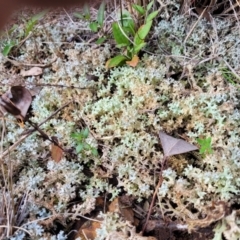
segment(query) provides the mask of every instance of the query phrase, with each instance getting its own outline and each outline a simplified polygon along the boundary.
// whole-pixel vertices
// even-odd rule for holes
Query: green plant
[[[43,11],[33,16],[30,20],[26,22],[25,27],[24,33],[24,37],[27,37],[30,33],[30,31],[31,33],[38,22],[39,21],[42,19],[47,12],[47,10],[46,10],[44,11]]]
[[[152,0],[147,6],[145,10],[141,5],[133,4],[132,6],[137,12],[137,13],[144,18],[144,24],[139,27],[131,15],[128,11],[124,11],[121,17],[121,21],[115,22],[112,24],[112,28],[113,36],[116,42],[118,48],[122,49],[122,53],[108,60],[107,65],[108,69],[114,67],[127,63],[132,66],[136,66],[138,62],[138,55],[139,51],[145,47],[147,43],[146,44],[145,40],[151,28],[154,19],[157,15],[159,11],[154,11],[150,13],[149,12],[153,4]]]
[[[236,74],[234,73],[230,70],[228,69],[230,68],[224,67],[226,68],[221,68],[220,70],[225,80],[227,81],[239,89],[240,89],[239,80],[240,82],[240,77]]]
[[[103,1],[100,6],[98,10],[97,16],[96,20],[91,20],[90,7],[86,4],[83,9],[83,13],[74,13],[74,16],[89,22],[89,27],[91,30],[91,31],[95,32],[95,33],[99,31],[103,28],[105,16],[105,11],[106,3]],[[103,37],[102,37],[97,40],[98,45],[99,44],[102,43],[107,38]]]
[[[199,149],[200,154],[205,155],[205,154],[209,154],[213,153],[211,142],[212,138],[211,140],[211,137],[207,137],[209,138],[197,139],[197,141],[200,146],[200,151]]]
[[[96,148],[91,146],[91,145],[86,142],[87,137],[88,139],[89,134],[89,130],[87,127],[79,132],[72,133],[71,136],[76,142],[77,143],[76,150],[77,154],[80,153],[84,153],[84,151],[90,151],[94,156],[98,156],[98,152]]]
[[[18,33],[16,37],[14,38],[17,40],[9,39],[5,42],[2,52],[2,54],[7,57],[13,48],[14,47],[19,45],[25,41],[26,39],[34,29],[34,28],[38,22],[40,20],[43,18],[47,11],[48,10],[45,10],[35,15],[29,20],[25,23],[24,30],[23,32]],[[14,34],[13,33],[16,29],[17,31],[18,26],[16,25],[15,25],[8,31],[8,35]]]

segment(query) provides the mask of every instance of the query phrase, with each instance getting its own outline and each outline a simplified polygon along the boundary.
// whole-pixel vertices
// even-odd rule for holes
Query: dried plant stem
[[[2,119],[2,127],[1,140],[1,144],[0,148],[1,154],[3,151],[3,141],[5,134],[6,127],[5,122],[4,116]]]
[[[25,232],[31,236],[31,233],[25,229],[21,227],[13,226],[13,228],[15,228]],[[10,226],[6,225],[0,225],[0,228],[7,228]]]
[[[2,188],[2,192],[1,205],[0,203],[1,208],[6,209],[0,212],[0,218],[5,219],[6,228],[1,226],[5,226],[4,224],[0,226],[0,239],[3,233],[4,234],[8,237],[12,234],[13,227],[12,224],[14,220],[15,214],[13,199],[13,193],[12,188],[13,184],[12,179],[12,175],[13,171],[12,167],[12,163],[10,160],[7,164],[7,170],[5,164],[2,162],[0,162],[3,179],[4,186]],[[5,120],[3,117],[2,121],[2,125],[1,144],[1,154],[3,151],[3,143],[6,129]]]
[[[71,23],[75,24],[75,23],[72,18],[68,13],[64,7],[63,9],[64,11],[67,16],[71,22]]]
[[[184,43],[185,46],[187,40],[191,35],[196,26],[202,18],[204,14],[207,9],[206,7],[202,12],[198,19],[193,26],[186,37],[183,43]]]
[[[94,89],[94,87],[84,87],[70,86],[58,84],[48,84],[40,83],[38,84],[28,84],[30,85],[38,87],[55,87],[64,88],[79,89]]]
[[[10,62],[15,66],[19,66],[18,67],[22,66],[37,67],[45,68],[51,66],[53,62],[55,62],[57,59],[56,55],[49,63],[45,64],[35,64],[29,63],[19,62],[15,60],[11,59],[7,57],[5,57],[6,60]]]
[[[66,152],[67,151],[63,149],[59,144],[53,137],[51,138],[41,129],[40,129],[38,125],[34,123],[30,120],[27,120],[32,127],[41,134],[41,136],[45,139],[49,140],[51,142],[55,145],[59,147],[62,151]]]
[[[162,184],[163,180],[163,176],[162,176],[164,168],[165,170],[165,166],[167,159],[167,158],[168,157],[164,156],[161,169],[159,177],[159,180],[154,192],[151,203],[149,209],[147,216],[146,221],[142,229],[142,232],[143,234],[147,226],[150,216],[152,212],[153,206],[154,205],[157,194],[158,191]]]

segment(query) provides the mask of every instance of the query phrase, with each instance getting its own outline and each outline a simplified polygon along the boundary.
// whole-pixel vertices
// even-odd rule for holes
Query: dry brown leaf
[[[84,240],[92,240],[96,238],[97,234],[96,235],[96,230],[100,228],[101,227],[101,223],[100,222],[92,221],[89,221],[85,222],[79,230],[76,237],[74,238],[78,238],[79,237]]]
[[[51,156],[54,161],[58,163],[62,158],[63,156],[63,151],[60,147],[53,143],[52,142],[51,149]],[[52,137],[52,139],[58,143],[58,139],[56,137]]]
[[[31,76],[37,76],[42,74],[43,72],[42,68],[38,67],[32,67],[32,68],[26,71],[25,70],[21,70],[20,75],[24,76],[22,77]]]
[[[123,218],[131,223],[134,223],[134,213],[131,206],[125,206],[121,201],[119,198],[115,198],[111,203],[108,208],[109,212],[115,212],[120,213]]]
[[[133,198],[131,198],[131,197],[127,195],[124,195],[119,198],[119,206],[121,214],[124,219],[128,221],[132,224],[135,222],[134,219],[134,213],[132,208],[132,204]]]
[[[106,61],[108,62],[105,63],[105,67],[108,71],[109,68],[109,65],[110,59]]]
[[[124,206],[120,208],[121,214],[123,218],[133,224],[134,222],[134,213],[132,208],[130,207],[124,207]]]
[[[120,213],[119,207],[119,203],[118,198],[115,198],[110,204],[108,208],[108,211],[111,212],[115,212]]]
[[[96,204],[95,202],[96,207],[99,207],[104,208],[105,203],[105,199],[102,197],[100,196],[96,198]]]
[[[132,67],[136,67],[139,61],[139,57],[136,55],[134,55],[132,59],[130,61],[126,61],[126,65],[127,64]]]

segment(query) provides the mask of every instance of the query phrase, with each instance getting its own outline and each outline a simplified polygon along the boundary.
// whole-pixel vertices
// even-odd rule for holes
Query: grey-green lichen
[[[240,65],[237,43],[239,38],[228,21],[215,19],[218,33],[214,32],[210,24],[204,20],[200,21],[184,46],[183,43],[189,28],[189,22],[187,18],[179,16],[166,21],[162,20],[154,31],[159,40],[157,55],[145,54],[136,68],[125,66],[113,69],[106,73],[105,62],[111,55],[111,46],[107,44],[99,46],[72,42],[66,44],[66,38],[82,31],[77,26],[68,22],[67,28],[61,20],[56,25],[47,24],[36,28],[34,42],[31,37],[21,48],[21,53],[15,60],[33,63],[37,45],[47,57],[39,59],[45,63],[57,56],[57,60],[49,67],[45,68],[42,77],[28,77],[24,79],[26,86],[31,89],[37,83],[73,86],[73,88],[43,86],[32,102],[32,121],[39,123],[68,101],[75,100],[41,127],[50,136],[56,136],[62,144],[68,148],[75,147],[75,141],[69,136],[73,132],[80,130],[82,121],[92,131],[87,141],[93,146],[102,148],[102,154],[98,157],[94,157],[89,154],[80,154],[76,157],[64,157],[58,164],[52,160],[49,151],[50,143],[40,138],[35,134],[29,137],[3,160],[6,167],[12,162],[14,179],[12,191],[15,199],[21,198],[27,191],[26,202],[29,215],[21,223],[33,236],[45,239],[58,239],[50,236],[44,221],[38,224],[36,220],[42,217],[52,217],[51,225],[56,218],[63,222],[67,219],[74,219],[93,210],[96,198],[105,192],[112,194],[112,199],[124,191],[139,201],[152,196],[156,183],[156,178],[163,156],[159,143],[158,132],[162,130],[170,134],[182,134],[189,143],[197,144],[198,137],[211,137],[213,153],[204,157],[182,156],[174,161],[179,161],[179,166],[171,160],[167,169],[163,172],[164,180],[158,192],[158,197],[162,213],[183,221],[197,219],[206,213],[206,206],[211,205],[212,201],[223,201],[236,204],[240,185],[240,150],[239,146],[240,130],[239,90],[225,80],[219,68],[224,59],[239,70]],[[3,144],[4,148],[18,140],[22,129],[12,122],[13,118],[7,115],[7,131]],[[201,61],[207,57],[209,51],[214,60],[198,65],[192,60]],[[75,205],[69,210],[68,203],[80,196],[83,203]],[[102,230],[107,237],[107,231],[116,230],[116,226],[103,224]],[[174,79],[170,72],[176,73],[185,71],[181,80]],[[5,74],[0,76],[2,82],[7,83],[11,75]],[[107,180],[114,177],[118,180],[118,185],[111,185]],[[85,175],[83,168],[88,163],[91,174]],[[88,80],[87,75],[99,77],[97,82]],[[12,67],[11,74],[20,78],[16,69]],[[161,49],[168,51],[172,57],[162,54]],[[212,41],[218,35],[217,49]],[[5,60],[1,55],[1,70]],[[176,203],[176,208],[172,207],[171,203]],[[196,211],[191,213],[191,205]],[[18,231],[19,237],[24,232]],[[1,90],[6,91],[6,85]],[[87,87],[81,90],[77,87]]]

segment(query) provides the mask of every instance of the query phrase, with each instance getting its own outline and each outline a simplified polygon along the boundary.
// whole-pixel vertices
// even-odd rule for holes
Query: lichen
[[[16,61],[34,62],[36,47],[48,54],[47,58],[51,59],[60,51],[56,61],[45,69],[41,77],[25,77],[26,87],[32,88],[34,84],[47,83],[35,97],[32,103],[31,121],[39,124],[65,103],[74,101],[40,127],[48,136],[56,136],[64,147],[74,150],[75,144],[70,134],[86,125],[90,130],[89,143],[103,152],[98,157],[94,157],[90,154],[66,155],[58,164],[52,160],[49,152],[50,142],[41,138],[36,133],[26,139],[4,159],[4,164],[13,163],[14,173],[13,193],[16,200],[28,192],[27,202],[33,204],[25,221],[26,229],[45,239],[50,236],[48,229],[42,228],[39,222],[44,208],[49,217],[53,215],[63,215],[64,221],[72,217],[76,220],[78,215],[88,213],[95,207],[94,199],[105,193],[110,194],[112,199],[124,192],[132,196],[139,201],[152,196],[156,183],[156,178],[163,156],[158,137],[159,129],[173,135],[179,134],[191,143],[196,144],[199,137],[211,137],[213,153],[205,156],[184,155],[170,159],[168,167],[163,173],[164,180],[158,192],[158,197],[162,212],[167,216],[183,221],[200,218],[212,201],[238,202],[240,179],[239,173],[240,159],[239,140],[240,136],[239,109],[239,91],[225,80],[218,66],[222,62],[212,61],[198,65],[189,60],[187,69],[181,59],[193,59],[197,55],[197,60],[201,61],[211,55],[227,61],[238,68],[240,63],[238,44],[240,38],[227,20],[215,19],[218,33],[218,47],[214,49],[214,44],[208,39],[215,34],[210,23],[201,19],[184,46],[183,44],[190,20],[180,15],[166,20],[161,20],[155,30],[158,40],[158,50],[155,55],[145,54],[136,68],[124,66],[107,71],[104,67],[106,60],[110,57],[112,49],[109,44],[93,47],[83,43],[75,43],[63,44],[68,36],[80,31],[74,24],[66,25],[60,21],[53,26],[48,24],[38,27],[34,40],[31,38],[22,46],[20,55],[16,57]],[[23,130],[13,123],[14,118],[7,115],[7,132],[2,143],[5,149],[12,143],[18,140]],[[106,222],[98,232],[99,236],[107,236],[110,231],[116,231],[123,222],[119,225],[118,215],[107,213],[103,215]],[[70,210],[68,204],[77,198],[81,198],[81,204],[76,203]],[[162,55],[161,49],[166,49],[172,57]],[[87,79],[89,74],[98,78],[97,82]],[[115,185],[108,181],[108,177],[118,179]],[[183,72],[183,77],[179,80],[173,76]],[[5,82],[9,76],[1,75],[1,81]],[[15,235],[20,237],[23,232],[18,230]],[[13,66],[12,73],[20,77]],[[1,70],[5,59],[1,58]],[[42,63],[47,63],[46,59],[41,58]],[[2,91],[6,91],[6,86],[2,86]],[[62,239],[53,236],[49,239]],[[171,10],[175,3],[169,5]],[[59,88],[53,85],[64,85]],[[26,129],[30,127],[26,122]]]

